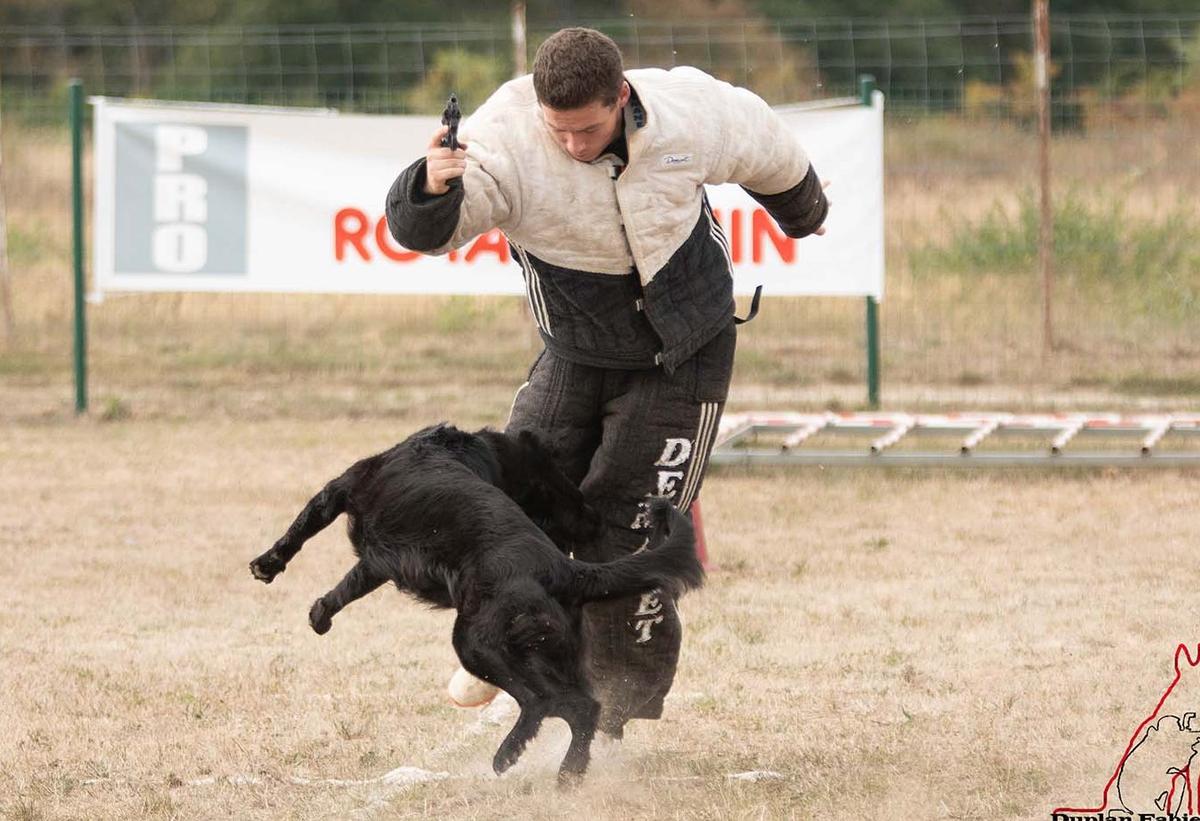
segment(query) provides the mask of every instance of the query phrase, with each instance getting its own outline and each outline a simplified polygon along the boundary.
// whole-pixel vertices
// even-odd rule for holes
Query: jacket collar
[[[643,128],[646,124],[647,117],[645,108],[637,92],[632,83],[630,83],[630,98],[627,104],[627,108],[631,116],[627,120],[626,130],[628,134],[631,129],[635,131]]]

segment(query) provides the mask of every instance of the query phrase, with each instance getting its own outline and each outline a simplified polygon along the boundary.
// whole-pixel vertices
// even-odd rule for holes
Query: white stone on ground
[[[782,780],[786,777],[781,773],[773,771],[749,771],[745,772],[730,774],[726,777],[730,779],[753,782],[772,780]]]

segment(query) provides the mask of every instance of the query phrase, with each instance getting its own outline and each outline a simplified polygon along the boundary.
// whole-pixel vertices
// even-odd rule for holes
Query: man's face
[[[559,110],[540,105],[546,126],[559,145],[574,159],[581,162],[590,162],[598,158],[605,147],[617,136],[622,124],[621,111],[631,95],[628,83],[623,83],[615,105],[606,106],[599,99],[577,109]]]

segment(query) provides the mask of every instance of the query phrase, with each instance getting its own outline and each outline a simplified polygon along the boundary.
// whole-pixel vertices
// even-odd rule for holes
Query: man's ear
[[[617,99],[617,108],[623,108],[628,103],[631,97],[631,88],[627,81],[623,80]]]

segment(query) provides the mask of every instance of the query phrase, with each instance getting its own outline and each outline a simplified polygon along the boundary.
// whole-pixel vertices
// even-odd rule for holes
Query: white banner
[[[95,97],[95,286],[97,291],[188,291],[503,294],[525,293],[519,267],[510,261],[506,242],[498,230],[480,236],[459,251],[444,257],[429,257],[398,247],[389,234],[384,216],[384,197],[397,174],[425,151],[438,117],[344,115],[328,111],[122,101]],[[746,294],[762,283],[766,294],[882,295],[884,278],[882,95],[877,92],[873,106],[787,107],[778,111],[796,130],[823,180],[835,182],[826,236],[795,240],[785,237],[763,209],[735,185],[709,188],[709,198],[731,241],[737,293]]]

